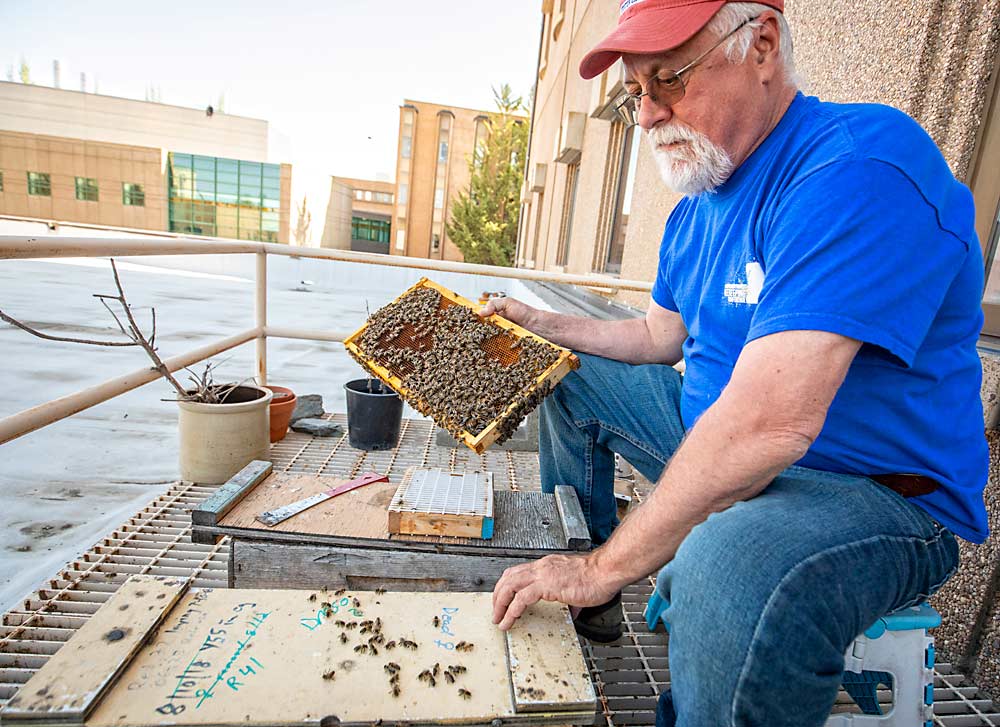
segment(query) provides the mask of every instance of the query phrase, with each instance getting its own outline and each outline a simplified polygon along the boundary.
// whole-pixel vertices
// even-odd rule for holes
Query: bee
[[[459,696],[466,700],[471,699],[472,693],[468,690],[461,687],[458,691]]]
[[[418,675],[418,679],[422,681],[428,681],[432,676],[430,670],[425,669]]]
[[[474,648],[474,644],[470,642],[460,641],[455,647],[456,651],[465,652],[471,652]]]
[[[357,653],[367,653],[369,648],[367,644],[360,644],[354,647],[354,651]]]
[[[356,597],[355,596],[352,600],[353,604],[355,608],[360,608],[361,604],[360,600]]]
[[[400,645],[404,648],[411,650],[417,650],[418,644],[415,642],[405,639],[400,639]]]
[[[338,597],[341,596],[345,593],[346,593],[346,589],[341,588],[334,592],[334,595]]]
[[[348,640],[347,634],[342,632],[339,636],[339,639],[342,644],[347,644]]]
[[[440,674],[440,665],[439,663],[435,663],[432,670],[432,675],[437,678]]]
[[[357,622],[352,621],[346,623],[345,628],[349,630],[353,630],[353,629],[357,628],[358,624]]]
[[[396,646],[397,645],[395,640],[391,640],[388,642],[384,644],[386,650],[393,650]]]
[[[439,617],[435,616],[432,620],[432,623],[435,629],[439,627],[441,622]]]
[[[320,603],[320,608],[325,610],[330,609],[332,604],[329,602],[324,601]]]
[[[377,617],[375,620],[373,627],[373,630],[379,632],[381,631],[383,626],[381,618]]]
[[[401,694],[401,690],[398,684],[393,684],[389,692],[394,698],[398,698]]]
[[[375,590],[375,594],[377,595],[381,595],[385,593],[386,593],[386,589],[380,587]]]
[[[446,681],[450,684],[455,684],[455,678],[454,674],[450,671],[444,671],[444,677]]]
[[[332,669],[323,673],[322,678],[325,680],[334,680],[336,672]]]
[[[455,674],[461,674],[467,671],[466,667],[461,665],[451,665],[450,665],[447,670]]]
[[[308,599],[311,602],[315,602],[317,597],[315,593],[314,593],[310,595]]]
[[[373,626],[374,622],[371,620],[365,620],[360,622],[360,626],[364,628],[364,627],[368,627],[369,628]]]
[[[397,663],[393,662],[389,662],[384,665],[384,669],[387,673],[392,674],[399,673],[400,667]]]
[[[378,633],[369,639],[369,643],[380,644],[380,645],[384,643],[384,636],[380,633]]]
[[[378,651],[376,647],[374,645],[370,644],[369,643],[368,648],[369,652],[373,655],[378,655]]]
[[[395,673],[391,675],[389,680],[390,684],[398,684],[400,679],[399,673]]]
[[[335,626],[339,628],[343,628],[347,625],[346,624],[343,620],[336,620],[334,623]]]

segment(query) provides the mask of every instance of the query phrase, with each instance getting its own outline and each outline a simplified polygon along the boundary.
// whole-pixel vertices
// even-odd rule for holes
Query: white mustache
[[[681,142],[693,142],[699,140],[699,134],[685,125],[679,124],[663,125],[655,127],[648,132],[655,147]]]

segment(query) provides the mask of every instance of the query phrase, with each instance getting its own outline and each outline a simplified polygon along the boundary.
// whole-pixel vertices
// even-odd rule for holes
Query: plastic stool
[[[841,681],[845,689],[864,714],[833,714],[828,719],[824,727],[932,727],[934,645],[926,630],[941,625],[941,616],[928,603],[904,609],[881,618],[854,640],[845,653],[845,670]],[[665,615],[669,602],[655,589],[646,606],[644,617],[651,632],[661,620],[669,633],[669,625]],[[878,684],[884,684],[893,691],[892,710],[884,715],[877,698]]]

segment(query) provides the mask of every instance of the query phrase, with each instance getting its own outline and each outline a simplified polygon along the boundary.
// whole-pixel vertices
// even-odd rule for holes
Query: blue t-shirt
[[[983,494],[989,467],[980,396],[981,366],[975,347],[982,324],[983,262],[974,227],[973,199],[967,187],[956,180],[931,138],[908,115],[886,106],[830,104],[798,94],[777,127],[717,192],[682,199],[667,221],[652,298],[662,307],[679,312],[687,328],[682,415],[687,428],[719,397],[746,342],[785,330],[823,330],[862,340],[862,345],[830,407],[824,428],[799,465],[850,474],[914,473],[933,477],[943,487],[913,501],[964,539],[981,543],[988,533]]]

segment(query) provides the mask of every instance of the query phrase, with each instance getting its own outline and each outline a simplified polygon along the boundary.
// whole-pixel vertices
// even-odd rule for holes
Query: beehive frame
[[[388,507],[388,531],[393,534],[438,535],[492,539],[494,527],[493,472],[451,471],[435,468],[409,468]]]
[[[498,315],[494,314],[484,319],[519,338],[531,338],[555,348],[560,352],[558,358],[540,374],[525,393],[529,394],[546,385],[554,387],[565,375],[580,367],[579,359],[569,350],[551,343],[545,339]],[[391,387],[412,403],[423,401],[419,393],[405,386],[399,376],[374,360],[362,351],[357,344],[367,327],[367,322],[344,341],[344,345],[369,372]],[[481,454],[501,436],[500,424],[513,415],[518,402],[514,400],[477,435],[462,429],[457,438],[476,453]],[[398,301],[417,289],[428,288],[437,291],[447,303],[465,306],[475,312],[481,307],[468,299],[426,278],[422,278],[393,301]],[[417,404],[416,408],[436,419],[434,412]]]

